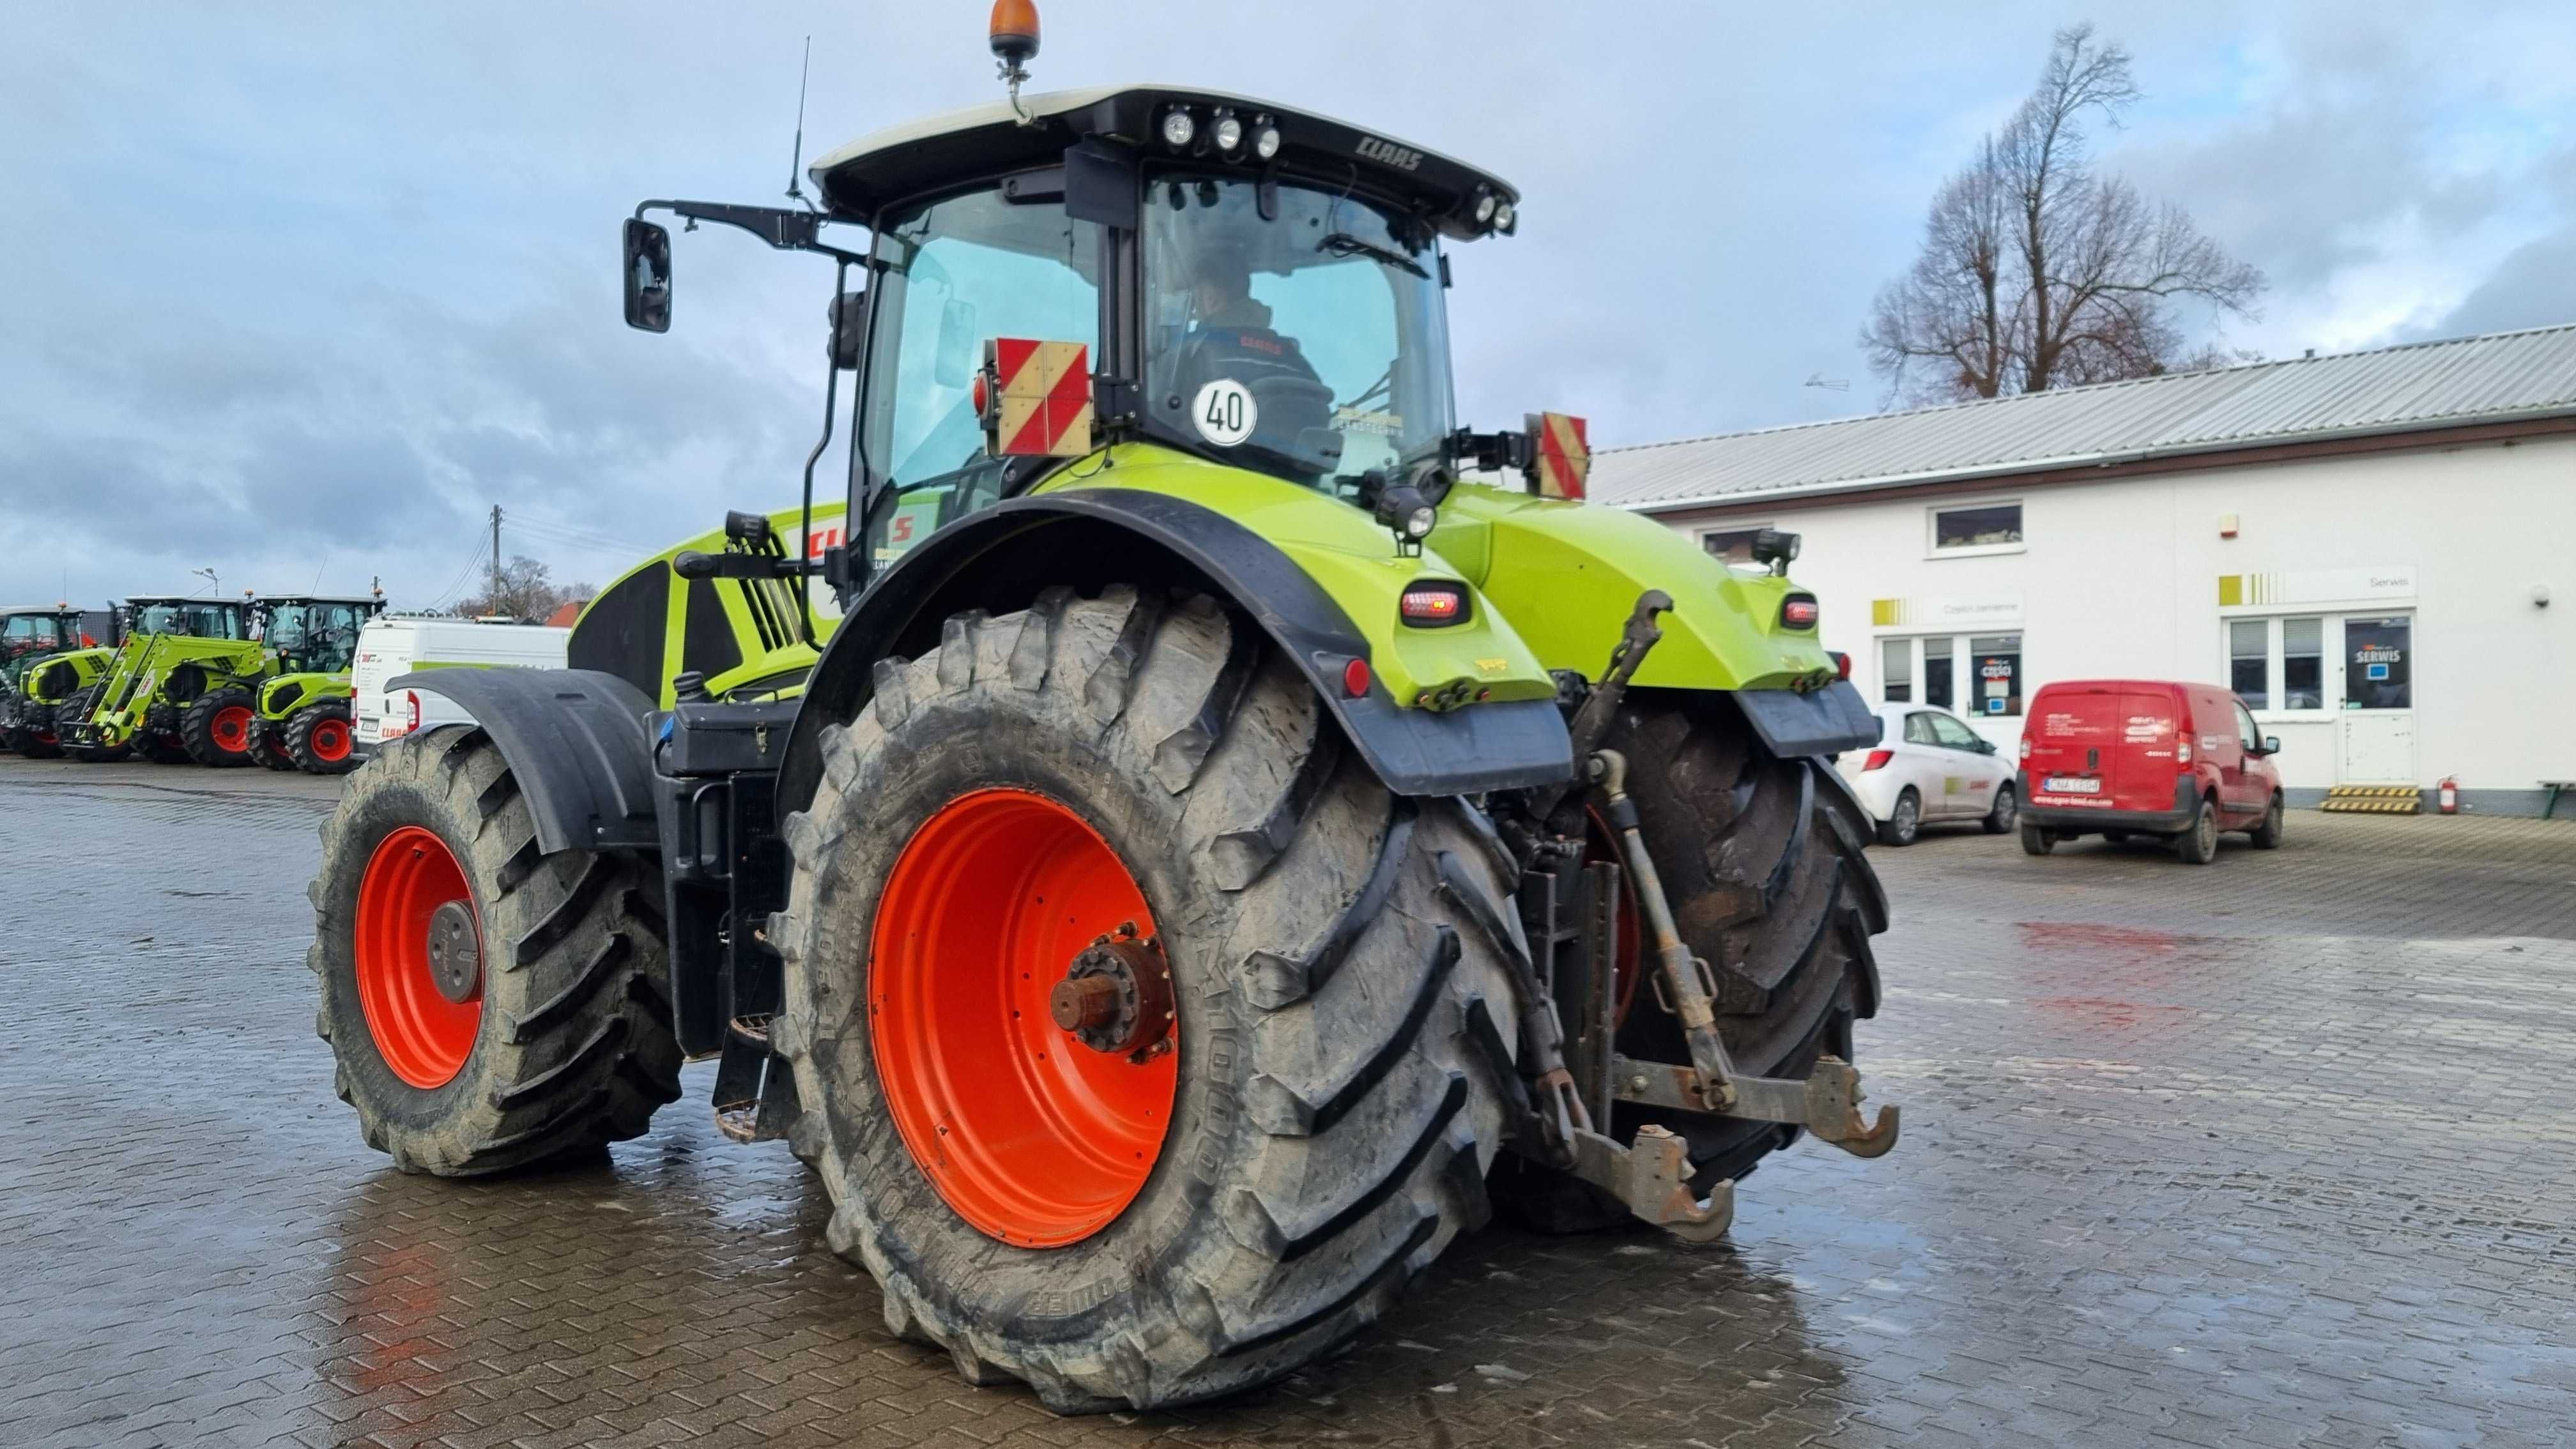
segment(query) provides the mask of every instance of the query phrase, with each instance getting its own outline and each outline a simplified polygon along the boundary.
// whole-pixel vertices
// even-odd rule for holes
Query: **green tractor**
[[[833,264],[827,407],[793,538],[773,515],[733,514],[714,540],[645,562],[580,617],[566,670],[443,670],[391,682],[447,696],[476,721],[401,738],[353,774],[325,831],[311,956],[338,1081],[367,1141],[410,1173],[484,1175],[638,1136],[679,1089],[682,1061],[713,1056],[716,1124],[737,1141],[784,1138],[830,1194],[829,1247],[876,1277],[891,1333],[943,1348],[970,1383],[1023,1379],[1058,1412],[1196,1402],[1276,1379],[1352,1341],[1455,1239],[1498,1209],[1561,1230],[1646,1222],[1698,1241],[1728,1229],[1736,1180],[1804,1134],[1869,1157],[1894,1144],[1895,1112],[1863,1116],[1852,1029],[1880,1003],[1870,941],[1888,908],[1863,849],[1871,821],[1829,763],[1877,728],[1816,638],[1816,601],[1785,574],[1797,540],[1772,533],[1736,568],[1649,519],[1580,501],[1585,452],[1571,418],[1482,433],[1454,419],[1445,299],[1456,249],[1513,233],[1521,197],[1496,175],[1345,122],[1263,101],[1168,86],[1019,95],[1034,16],[997,32],[1011,99],[860,140],[811,167],[819,210],[648,200],[625,226],[627,321],[658,333],[672,317],[671,236],[647,212],[730,226]],[[855,373],[845,537],[810,517],[814,466],[833,442],[842,369]]]
[[[357,767],[351,711],[351,671],[360,630],[385,607],[381,592],[365,597],[263,596],[258,600],[261,640],[277,672],[251,686],[254,738],[249,754],[268,768],[320,774],[345,774]]]
[[[240,763],[246,761],[254,718],[240,693],[270,672],[267,653],[252,637],[252,606],[248,601],[171,596],[133,596],[122,607],[122,640],[95,680],[70,697],[58,713],[58,729],[66,754],[92,762],[113,761],[132,753],[159,763]]]
[[[53,713],[71,693],[94,677],[105,654],[83,630],[83,612],[65,604],[0,608],[0,749],[33,759],[54,758],[62,753]]]

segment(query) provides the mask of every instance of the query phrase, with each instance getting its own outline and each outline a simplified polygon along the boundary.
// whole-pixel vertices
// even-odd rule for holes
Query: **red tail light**
[[[2032,745],[2029,736],[2025,735],[2020,739],[2018,750],[2019,758],[2023,760],[2029,759],[2032,753]]]
[[[419,695],[414,691],[406,691],[405,697],[407,718],[404,733],[416,732],[421,727],[422,713]]]
[[[1820,612],[1818,601],[1812,597],[1803,595],[1792,595],[1782,602],[1780,618],[1784,627],[1799,629],[1811,629],[1816,625]]]
[[[1874,749],[1868,754],[1862,767],[1864,772],[1880,769],[1889,763],[1893,757],[1891,749]]]
[[[1851,677],[1852,661],[1849,653],[1838,651],[1828,651],[1830,656],[1834,661],[1839,678],[1847,682]]]

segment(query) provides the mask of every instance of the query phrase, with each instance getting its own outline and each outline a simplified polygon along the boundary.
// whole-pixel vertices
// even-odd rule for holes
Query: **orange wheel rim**
[[[247,749],[253,710],[242,706],[227,706],[216,711],[210,725],[210,735],[217,746],[229,753],[241,753]]]
[[[360,882],[354,934],[356,977],[361,1007],[379,1056],[397,1077],[414,1088],[435,1089],[454,1079],[472,1053],[483,1013],[479,979],[467,1000],[453,1002],[440,992],[431,970],[432,924],[442,906],[460,902],[469,913],[474,909],[464,873],[452,851],[436,833],[419,826],[403,826],[385,837],[371,857]],[[478,914],[473,921],[478,950],[481,935]]]
[[[1084,948],[1131,923],[1144,938],[1156,934],[1141,888],[1115,849],[1079,814],[1049,797],[1013,788],[963,794],[940,808],[908,841],[889,876],[873,930],[868,1006],[877,1071],[895,1124],[921,1171],[953,1210],[986,1235],[1023,1247],[1061,1247],[1099,1232],[1131,1203],[1154,1169],[1169,1126],[1177,1079],[1177,1024],[1154,1048],[1127,1056],[1095,1050],[1055,1024],[1049,995]]]
[[[346,759],[350,752],[350,738],[347,723],[335,719],[318,722],[309,734],[309,745],[315,757],[325,762],[335,763]]]

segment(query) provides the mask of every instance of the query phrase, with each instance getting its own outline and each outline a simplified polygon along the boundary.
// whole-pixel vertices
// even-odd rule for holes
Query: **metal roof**
[[[2576,414],[2576,324],[2156,377],[1751,432],[1595,451],[1588,492],[1595,500],[1647,512],[2085,466],[2106,466],[2169,456]]]

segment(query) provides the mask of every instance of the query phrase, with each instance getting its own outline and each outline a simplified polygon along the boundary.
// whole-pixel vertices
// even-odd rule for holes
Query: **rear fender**
[[[533,813],[539,850],[549,853],[570,849],[659,850],[653,767],[645,717],[655,706],[639,689],[614,675],[584,670],[446,669],[405,674],[388,682],[388,692],[412,688],[436,692],[468,712],[501,751]]]
[[[1437,556],[1408,561],[1401,574],[1352,568],[1330,575],[1315,556],[1338,551],[1322,544],[1281,543],[1280,516],[1306,505],[1359,518],[1385,554],[1384,533],[1347,505],[1294,485],[1273,483],[1258,532],[1226,513],[1157,488],[1084,486],[1006,500],[937,531],[886,568],[850,609],[813,672],[780,778],[780,811],[803,808],[819,776],[819,731],[824,723],[853,717],[873,691],[873,664],[891,655],[913,656],[936,644],[945,618],[972,608],[998,613],[1029,606],[1050,585],[1091,588],[1113,583],[1201,588],[1232,600],[1306,677],[1361,756],[1394,792],[1407,795],[1446,795],[1558,782],[1571,773],[1571,744],[1546,675],[1500,617],[1479,609],[1469,624],[1438,632],[1440,652],[1489,663],[1495,698],[1443,711],[1401,706],[1386,677],[1417,641],[1396,635],[1395,596],[1416,574],[1455,575]],[[1384,614],[1365,629],[1344,604],[1367,589],[1383,595]],[[1354,657],[1371,660],[1373,678],[1365,697],[1348,695],[1343,670]],[[1110,478],[1145,483],[1157,469],[1121,466]]]

